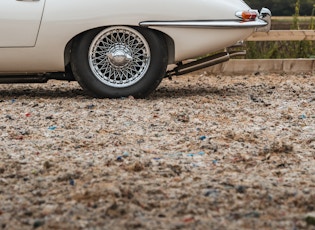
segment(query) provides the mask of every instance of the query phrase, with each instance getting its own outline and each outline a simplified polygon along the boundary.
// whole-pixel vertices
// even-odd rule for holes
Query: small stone
[[[305,220],[308,225],[312,225],[315,226],[315,212],[311,213],[308,213],[306,216]]]
[[[11,115],[6,115],[5,118],[9,120],[14,120]]]
[[[53,131],[57,129],[57,128],[58,127],[54,125],[47,128],[51,131]]]
[[[69,183],[72,187],[73,186],[75,185],[75,181],[72,179],[70,179]]]
[[[144,168],[143,164],[139,162],[136,162],[133,166],[133,171],[138,172],[142,171]]]
[[[55,212],[55,211],[57,207],[56,205],[48,205],[44,206],[42,211],[41,213],[46,216],[50,215]]]
[[[85,107],[90,110],[95,108],[95,105],[93,104],[91,104]]]
[[[304,114],[303,114],[299,116],[299,119],[306,119],[308,117]]]
[[[118,156],[116,159],[116,161],[121,162],[123,162],[123,157],[122,156]]]
[[[48,161],[45,161],[44,166],[43,164],[44,169],[48,170],[49,169],[54,165]]]
[[[237,192],[243,194],[246,192],[246,187],[241,185],[239,186],[237,186],[236,189]]]
[[[41,219],[37,220],[36,219],[33,225],[34,228],[38,228],[44,225],[45,224],[45,220]]]
[[[45,119],[50,120],[54,119],[53,118],[53,115],[48,115],[50,116],[46,116]]]

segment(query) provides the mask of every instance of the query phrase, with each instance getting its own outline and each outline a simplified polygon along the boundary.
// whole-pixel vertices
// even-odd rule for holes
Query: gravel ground
[[[238,229],[315,229],[315,75],[267,75],[261,74],[241,76],[209,76],[205,71],[194,75],[187,75],[171,80],[164,80],[156,92],[143,101],[130,98],[111,100],[94,99],[85,95],[78,84],[54,81],[41,85],[0,85],[0,92],[0,229]]]

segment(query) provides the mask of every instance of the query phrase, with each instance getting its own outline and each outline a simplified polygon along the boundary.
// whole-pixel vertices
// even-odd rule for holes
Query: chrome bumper
[[[259,18],[267,23],[267,25],[259,28],[256,28],[256,31],[259,32],[269,32],[271,28],[271,17],[272,15],[270,10],[266,8],[262,8],[260,12],[260,14]]]
[[[271,12],[267,8],[263,8],[260,13],[258,18],[254,21],[248,21],[246,22],[238,20],[222,21],[213,20],[187,21],[148,21],[140,22],[139,25],[145,27],[173,27],[196,28],[223,28],[221,29],[230,28],[256,28],[257,31],[266,31],[266,32],[270,30],[271,22]]]

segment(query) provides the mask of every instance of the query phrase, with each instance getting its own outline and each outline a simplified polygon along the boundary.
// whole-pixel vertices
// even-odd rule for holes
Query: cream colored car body
[[[58,72],[65,70],[66,45],[79,34],[94,28],[117,25],[138,26],[141,22],[152,21],[214,21],[239,20],[235,15],[236,11],[245,11],[250,9],[246,4],[239,0],[174,0],[170,1],[166,0],[153,1],[143,0],[117,0],[113,1],[103,0],[0,0],[0,73],[4,74],[13,73],[35,73]],[[155,25],[147,27],[163,32],[173,40],[174,46],[169,49],[174,51],[169,57],[169,64],[209,53],[231,45],[240,40],[244,39],[254,32],[255,27],[215,28],[210,28],[199,26],[164,26]]]

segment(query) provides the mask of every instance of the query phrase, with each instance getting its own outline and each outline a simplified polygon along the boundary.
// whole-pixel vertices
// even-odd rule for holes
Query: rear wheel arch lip
[[[165,33],[158,30],[153,29],[149,29],[159,34],[163,39],[165,41],[168,53],[168,64],[173,64],[175,60],[175,43],[173,39],[168,35]],[[145,27],[141,27],[139,28],[143,28]],[[148,29],[150,28],[146,28]]]

